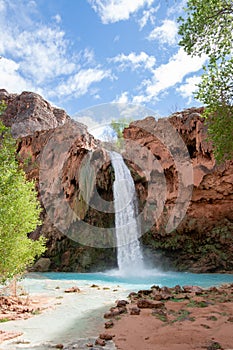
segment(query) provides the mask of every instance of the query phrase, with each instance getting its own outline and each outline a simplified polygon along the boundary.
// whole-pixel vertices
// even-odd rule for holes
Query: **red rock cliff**
[[[189,269],[193,271],[203,272],[208,271],[233,270],[233,160],[217,166],[214,157],[211,143],[207,141],[207,132],[202,116],[203,108],[191,108],[179,113],[175,113],[167,119],[182,138],[189,152],[193,173],[193,179],[190,174],[184,174],[187,170],[182,162],[182,152],[176,146],[176,136],[169,135],[170,127],[164,124],[164,120],[157,122],[151,117],[132,123],[124,132],[124,136],[129,143],[133,142],[140,146],[135,148],[134,159],[144,159],[144,164],[147,164],[147,182],[138,182],[138,191],[141,203],[153,201],[150,197],[158,193],[166,192],[164,196],[163,210],[159,217],[154,216],[154,225],[149,226],[149,231],[143,236],[142,241],[154,251],[160,251],[162,256],[171,258],[177,269]],[[186,216],[183,216],[182,210],[187,203],[182,202],[182,195],[187,199],[184,192],[190,190],[191,195],[188,201]],[[177,204],[178,191],[181,184],[177,181],[179,176],[183,176],[188,185],[181,189],[181,195]],[[167,230],[167,225],[173,214],[172,221],[175,229]],[[159,132],[168,133],[168,137],[160,138]],[[163,175],[165,179],[165,187],[160,184]],[[177,227],[175,220],[180,221],[179,214],[183,218]],[[158,210],[159,194],[154,213]],[[145,211],[143,219],[147,222],[147,212]],[[151,195],[149,187],[156,190]],[[131,161],[132,168],[138,168]],[[177,164],[181,164],[179,169]],[[150,184],[146,190],[148,183]]]
[[[89,171],[86,180],[91,188],[85,188],[86,192],[90,192],[89,202],[96,200],[92,192],[95,185],[102,196],[111,198],[111,178],[108,171],[110,163],[104,150],[100,150],[99,143],[87,131],[86,126],[71,119],[64,110],[53,107],[39,95],[31,92],[24,92],[20,95],[10,94],[4,90],[0,90],[0,101],[4,100],[7,104],[7,108],[2,117],[3,122],[11,128],[13,136],[17,139],[17,148],[18,158],[27,175],[28,179],[35,179],[43,210],[42,215],[43,225],[30,235],[31,239],[36,239],[43,234],[47,239],[47,250],[43,257],[36,265],[37,270],[48,270],[46,269],[69,271],[83,271],[103,269],[105,267],[112,267],[115,263],[115,249],[99,249],[92,246],[83,246],[81,237],[71,237],[74,219],[70,217],[70,212],[77,220],[85,221],[91,225],[113,225],[114,217],[98,211],[86,205],[79,188],[80,180],[80,166],[85,158],[89,153],[94,160],[95,164],[100,163],[97,179],[92,179]],[[60,187],[56,188],[56,184],[60,180]],[[61,201],[65,204],[60,206]],[[64,230],[63,225],[67,225]]]
[[[152,117],[132,123],[124,132],[126,144],[124,157],[132,172],[136,185],[140,201],[140,208],[142,215],[142,225],[146,233],[142,237],[142,242],[156,262],[159,253],[159,261],[171,262],[169,266],[182,270],[187,269],[200,272],[211,271],[233,271],[233,162],[230,161],[220,166],[216,166],[211,144],[206,141],[206,129],[201,115],[203,108],[187,110],[174,114],[168,119],[173,128],[168,127],[164,119],[159,123]],[[42,202],[47,208],[42,212],[43,225],[29,236],[35,239],[42,234],[48,238],[48,248],[43,260],[36,265],[38,269],[48,269],[66,271],[86,271],[108,268],[116,265],[115,249],[106,249],[84,246],[72,238],[73,219],[80,220],[99,227],[111,227],[115,224],[113,215],[106,212],[103,207],[98,210],[98,196],[107,201],[112,200],[112,184],[114,175],[107,154],[88,132],[84,125],[72,121],[65,111],[53,107],[39,95],[28,92],[17,95],[8,93],[4,90],[0,90],[0,100],[4,100],[9,104],[2,118],[6,125],[11,126],[14,137],[18,139],[18,154],[20,163],[24,168],[29,179],[35,178]],[[80,174],[79,170],[82,163],[89,153],[88,161],[95,165],[96,173],[92,170]],[[64,235],[58,228],[56,224],[66,225],[68,221],[71,236]],[[80,183],[84,183],[84,191],[92,206],[88,207],[80,190]],[[69,204],[59,208],[59,199]],[[184,158],[188,148],[190,165]],[[88,228],[82,232],[84,238],[89,236]],[[185,148],[178,141],[180,136],[184,142]],[[89,188],[85,187],[85,178],[88,178]],[[68,206],[73,209],[74,215],[69,213]],[[97,242],[106,238],[97,236]],[[61,184],[60,188],[56,187],[57,181]]]

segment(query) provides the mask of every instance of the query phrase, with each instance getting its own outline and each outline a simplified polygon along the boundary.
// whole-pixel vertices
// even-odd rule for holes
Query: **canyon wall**
[[[123,155],[134,179],[139,199],[143,231],[141,239],[146,255],[155,263],[163,267],[200,272],[233,271],[233,160],[216,166],[211,143],[206,141],[206,129],[202,116],[203,108],[192,108],[173,115],[159,122],[152,117],[131,123],[124,131],[125,145]],[[41,216],[44,224],[29,235],[34,240],[43,234],[47,239],[47,252],[34,266],[34,270],[75,271],[80,272],[102,270],[116,266],[116,248],[108,248],[115,245],[113,234],[107,230],[114,228],[114,214],[107,212],[113,198],[112,189],[114,174],[105,147],[88,132],[85,126],[72,120],[64,110],[53,107],[40,96],[34,93],[24,92],[20,95],[10,94],[4,90],[0,90],[0,101],[5,100],[8,106],[2,117],[3,122],[12,128],[12,134],[17,140],[17,152],[20,165],[26,172],[28,179],[35,179],[43,210]],[[172,134],[172,130],[177,132],[186,146],[186,150],[178,147],[176,137]],[[187,150],[192,170],[191,176],[184,160]],[[172,127],[165,129],[168,121]],[[180,180],[180,176],[184,178],[185,186]],[[85,222],[84,226],[78,225]]]
[[[154,218],[155,224],[149,226],[148,232],[142,236],[143,245],[148,247],[152,257],[157,257],[157,263],[161,264],[161,260],[169,267],[197,272],[233,271],[233,161],[229,161],[223,164],[217,165],[215,161],[211,142],[207,141],[207,129],[202,116],[203,108],[191,108],[179,113],[175,113],[166,120],[157,121],[152,117],[132,123],[124,132],[125,138],[130,145],[132,141],[140,147],[134,147],[134,159],[143,159],[147,165],[147,180],[137,182],[138,192],[142,208],[144,202],[153,202],[153,196],[158,195],[156,211],[159,207],[160,194],[165,192],[163,209],[159,217]],[[169,124],[179,133],[189,152],[190,161],[192,165],[193,174],[185,174],[186,168],[182,166],[183,151],[178,149],[176,140],[178,136],[168,135],[171,130]],[[183,175],[188,186],[181,188],[181,195],[177,203],[179,187],[182,185],[178,180],[180,175]],[[174,224],[177,219],[179,223],[179,215],[185,205],[187,206],[185,215],[178,225]],[[174,229],[167,230],[167,225],[175,209],[175,214],[173,218]],[[159,134],[161,127],[158,127],[161,121],[163,133],[169,136],[162,139],[167,141],[165,145],[162,141]],[[191,193],[189,200],[185,193],[188,188]],[[129,162],[132,168],[137,169],[133,162]],[[147,189],[149,183],[152,189],[154,193]],[[163,186],[161,190],[162,179],[166,182]],[[147,214],[142,218],[147,222]],[[182,202],[182,196],[187,203]]]
[[[34,270],[72,271],[83,272],[91,270],[102,270],[116,265],[116,248],[109,249],[95,247],[98,245],[91,242],[89,246],[79,243],[86,240],[78,235],[89,236],[87,224],[87,232],[71,232],[70,228],[74,223],[74,218],[69,217],[71,211],[77,222],[85,222],[91,226],[95,225],[100,227],[105,226],[114,226],[114,216],[95,209],[94,203],[99,193],[103,199],[109,197],[112,201],[112,192],[108,190],[112,187],[112,182],[110,162],[104,150],[100,149],[99,143],[87,131],[86,126],[71,119],[64,110],[53,107],[39,95],[31,92],[24,92],[20,95],[10,94],[4,90],[0,90],[0,101],[6,101],[7,108],[1,118],[6,126],[11,127],[12,133],[17,140],[17,155],[20,165],[24,170],[29,180],[34,179],[43,210],[41,216],[43,223],[36,231],[29,234],[29,238],[36,239],[43,234],[47,239],[47,250],[35,265]],[[90,171],[87,173],[88,187],[81,192],[79,188],[80,178],[80,166],[88,154],[99,171],[97,171],[97,179],[91,177]],[[83,191],[91,192],[90,207],[85,204]],[[95,184],[98,193],[92,193]],[[61,186],[55,187],[59,179]],[[62,224],[67,225],[63,230]],[[63,200],[63,206],[59,205]]]

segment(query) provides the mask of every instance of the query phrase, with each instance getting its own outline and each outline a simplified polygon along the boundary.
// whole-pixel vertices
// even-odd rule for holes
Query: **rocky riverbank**
[[[2,324],[11,321],[21,320],[25,320],[41,313],[46,310],[53,307],[55,303],[55,299],[47,296],[35,296],[31,297],[27,295],[22,296],[0,296],[0,324]],[[21,331],[11,331],[1,330],[0,326],[0,343],[18,337],[23,334]]]
[[[217,287],[213,287],[206,289],[195,286],[187,286],[181,287],[177,285],[173,288],[152,286],[150,290],[142,290],[137,293],[130,293],[128,300],[121,300],[105,314],[106,321],[105,326],[105,333],[113,336],[117,349],[122,350],[189,350],[193,349],[198,350],[211,350],[220,349],[228,350],[233,349],[233,284]]]

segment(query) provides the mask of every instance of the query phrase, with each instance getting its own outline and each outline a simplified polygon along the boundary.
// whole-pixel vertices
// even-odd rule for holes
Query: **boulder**
[[[131,309],[130,307],[130,315],[140,315],[140,311],[141,312],[140,308],[136,307],[132,307]]]
[[[97,340],[96,338],[95,345],[104,346],[106,345],[106,343],[104,339],[102,339],[98,338]]]
[[[113,339],[112,338],[115,336],[107,333],[101,333],[99,336],[100,339],[108,341]]]
[[[160,301],[156,301],[147,299],[139,299],[137,303],[137,307],[141,309],[144,308],[153,308],[155,309],[160,308],[164,308],[164,303]]]
[[[36,272],[45,272],[49,271],[49,268],[51,264],[51,262],[50,258],[39,258],[33,266],[32,270]]]

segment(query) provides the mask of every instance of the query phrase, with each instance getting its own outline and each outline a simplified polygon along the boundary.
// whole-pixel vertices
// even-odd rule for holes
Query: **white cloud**
[[[206,56],[198,57],[192,57],[186,54],[181,47],[178,52],[170,58],[169,62],[161,65],[153,71],[153,76],[151,80],[147,80],[142,83],[143,94],[134,97],[133,102],[138,103],[148,102],[154,99],[157,99],[159,94],[174,86],[178,83],[182,83],[182,81],[186,75],[190,73],[199,71],[201,69],[207,58]]]
[[[150,40],[157,40],[162,44],[176,45],[177,41],[178,26],[177,22],[173,21],[174,20],[165,19],[162,24],[162,25],[155,28],[153,30],[149,35],[148,38]]]
[[[125,104],[129,102],[128,93],[126,90],[125,92],[121,93],[121,95],[116,98],[113,102],[117,103],[121,103]]]
[[[94,52],[91,48],[85,48],[81,51],[71,52],[71,44],[66,37],[66,33],[57,25],[52,24],[45,25],[40,20],[40,16],[37,12],[36,3],[32,0],[27,2],[28,6],[23,14],[23,18],[18,15],[19,11],[25,4],[25,0],[0,0],[0,23],[2,35],[0,37],[0,52],[4,59],[0,59],[0,86],[6,88],[11,92],[20,92],[24,90],[36,91],[43,94],[46,98],[52,97],[67,96],[73,93],[77,96],[81,96],[89,92],[89,87],[95,82],[99,82],[106,77],[110,78],[110,72],[101,68],[96,64]],[[54,19],[60,23],[60,16],[56,15]]]
[[[167,16],[175,15],[177,18],[177,15],[185,13],[184,12],[184,8],[185,8],[187,4],[187,0],[179,0],[179,2],[177,1],[175,1],[174,5],[169,7],[168,8],[167,12]]]
[[[22,91],[23,90],[28,90],[32,89],[32,85],[30,81],[28,81],[21,76],[19,72],[19,64],[18,64],[12,60],[2,57],[0,61],[0,88],[4,88],[10,92],[12,92],[17,93]]]
[[[192,100],[193,94],[197,89],[197,84],[199,84],[201,80],[201,77],[195,75],[195,76],[187,78],[185,81],[185,83],[181,85],[181,86],[176,89],[177,93],[178,91],[182,97],[187,98],[188,98],[190,102],[191,98]]]
[[[150,56],[146,53],[144,52],[140,52],[140,54],[136,54],[135,52],[131,52],[129,55],[121,54],[109,59],[110,62],[119,63],[119,66],[122,70],[129,67],[133,70],[135,70],[139,68],[143,68],[151,70],[154,66],[156,62],[156,60],[154,56]]]
[[[95,63],[95,57],[94,50],[92,49],[85,48],[81,53],[82,59],[85,63],[86,64],[90,64]]]
[[[0,12],[4,12],[5,10],[5,2],[2,0],[0,0]]]
[[[104,24],[112,23],[117,22],[121,20],[125,20],[129,19],[130,15],[136,12],[141,8],[145,6],[151,6],[154,1],[155,0],[88,0],[95,12],[97,12],[101,19]]]
[[[58,14],[57,14],[51,18],[54,19],[56,23],[58,23],[59,24],[62,20],[61,16]]]
[[[142,17],[138,20],[138,23],[141,31],[145,26],[149,21],[153,26],[155,23],[155,13],[159,10],[160,6],[159,4],[157,7],[153,7],[148,10],[144,10],[143,13]]]
[[[106,78],[111,78],[111,72],[108,70],[104,70],[96,68],[92,69],[90,68],[88,69],[83,69],[81,70],[76,74],[70,77],[66,82],[59,85],[54,94],[58,94],[60,97],[63,96],[68,96],[72,94],[77,97],[84,95],[88,92],[89,87],[94,83],[100,82],[101,81]]]

